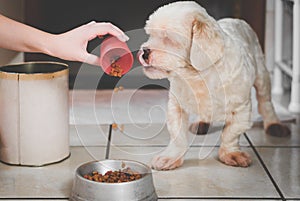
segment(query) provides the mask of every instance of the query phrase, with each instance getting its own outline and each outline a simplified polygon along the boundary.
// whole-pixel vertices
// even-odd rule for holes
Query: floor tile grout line
[[[71,148],[76,148],[89,147],[107,147],[107,145],[70,145]]]
[[[106,148],[106,152],[105,159],[109,159],[110,149],[111,142],[112,130],[112,124],[110,124],[109,127],[108,139]]]
[[[186,200],[197,200],[201,199],[206,200],[282,200],[281,198],[277,197],[245,197],[225,197],[227,196],[221,197],[216,197],[210,196],[212,197],[160,197],[157,199],[173,200],[171,199]]]
[[[266,165],[263,160],[259,154],[257,150],[249,138],[246,133],[244,133],[244,137],[245,137],[252,148],[254,152],[257,157],[263,168],[267,174],[272,183],[275,188],[277,192],[280,196],[283,201],[287,201],[286,200],[284,196],[276,182],[272,176]]]
[[[71,198],[67,197],[56,197],[52,198],[48,197],[27,197],[23,198],[22,196],[22,198],[18,197],[17,198],[11,197],[7,198],[0,198],[0,200],[68,200]]]
[[[201,199],[206,200],[225,200],[223,199],[230,200],[269,200],[281,200],[281,198],[277,198],[267,197],[269,198],[261,197],[228,197],[224,196],[226,197],[160,197],[157,199],[173,200],[171,199],[186,200],[197,200]],[[22,198],[16,197],[18,198],[9,197],[11,198],[0,198],[0,200],[69,200],[69,197],[54,198],[46,197],[39,197],[29,198],[31,197]],[[299,200],[298,198],[295,200]],[[286,199],[289,200],[291,199]]]
[[[281,145],[276,146],[268,145],[254,145],[255,147],[260,148],[296,148],[296,149],[300,148],[300,146],[296,145],[295,146]]]
[[[166,147],[169,145],[167,144],[163,145],[155,144],[147,144],[149,145],[145,144],[116,144],[110,143],[114,145],[114,146],[123,147]],[[193,146],[189,146],[189,148],[199,148],[203,147],[205,148],[209,148],[213,147],[217,148],[221,147],[219,145],[213,146],[215,145],[191,145]],[[240,146],[246,148],[251,148],[251,146],[249,145],[245,146]]]

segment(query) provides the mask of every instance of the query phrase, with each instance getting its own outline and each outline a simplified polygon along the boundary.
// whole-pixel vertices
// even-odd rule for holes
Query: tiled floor
[[[238,168],[226,166],[218,161],[217,156],[219,141],[219,127],[212,128],[208,135],[200,136],[189,134],[190,148],[185,157],[185,161],[182,167],[171,171],[153,171],[154,183],[160,201],[205,200],[300,200],[300,128],[299,123],[287,123],[292,129],[292,137],[284,138],[277,138],[265,135],[261,127],[254,127],[240,138],[242,149],[246,151],[252,156],[253,164],[247,168]],[[164,117],[156,118],[157,122],[147,123],[147,117],[141,111],[151,108],[144,107],[140,110],[133,109],[132,115],[137,121],[133,123],[128,123],[129,119],[119,119],[115,121],[124,126],[124,131],[110,129],[112,117],[103,115],[108,109],[100,109],[97,98],[91,99],[95,102],[94,106],[96,119],[103,119],[97,123],[89,117],[89,111],[92,105],[86,104],[82,99],[87,99],[87,96],[81,96],[81,105],[75,102],[76,107],[72,110],[74,115],[71,121],[70,131],[71,157],[60,163],[39,168],[10,166],[0,163],[0,200],[68,200],[72,187],[72,182],[76,167],[83,163],[94,160],[111,159],[127,159],[136,160],[148,164],[153,156],[163,150],[168,143],[169,137],[164,121]],[[111,96],[111,92],[106,91],[101,99],[109,100],[106,96]],[[156,104],[164,102],[165,98],[159,100],[155,99]],[[141,92],[148,100],[149,94]],[[158,111],[153,117],[160,115]],[[76,111],[80,112],[75,115]]]

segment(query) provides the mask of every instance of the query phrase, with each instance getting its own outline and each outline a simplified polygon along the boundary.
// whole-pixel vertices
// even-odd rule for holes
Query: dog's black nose
[[[150,52],[150,49],[146,48],[143,48],[143,53],[142,57],[146,62],[149,58]]]

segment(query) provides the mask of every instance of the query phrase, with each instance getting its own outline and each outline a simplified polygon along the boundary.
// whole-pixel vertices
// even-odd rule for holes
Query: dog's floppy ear
[[[191,42],[190,55],[190,62],[193,67],[200,71],[204,70],[209,67],[215,63],[223,56],[224,42],[222,37],[222,33],[216,21],[207,15],[207,16],[195,19],[192,24]]]

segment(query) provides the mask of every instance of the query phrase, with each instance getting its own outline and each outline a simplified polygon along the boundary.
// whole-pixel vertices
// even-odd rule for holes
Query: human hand
[[[66,60],[84,62],[93,65],[100,66],[100,59],[98,56],[91,54],[87,52],[87,45],[89,41],[97,37],[100,37],[104,35],[109,34],[117,37],[121,41],[126,42],[129,38],[117,27],[110,23],[97,23],[93,21],[89,23],[76,28],[64,33],[56,35],[53,35],[53,38],[49,40],[49,44],[50,48],[48,50],[47,54]]]

